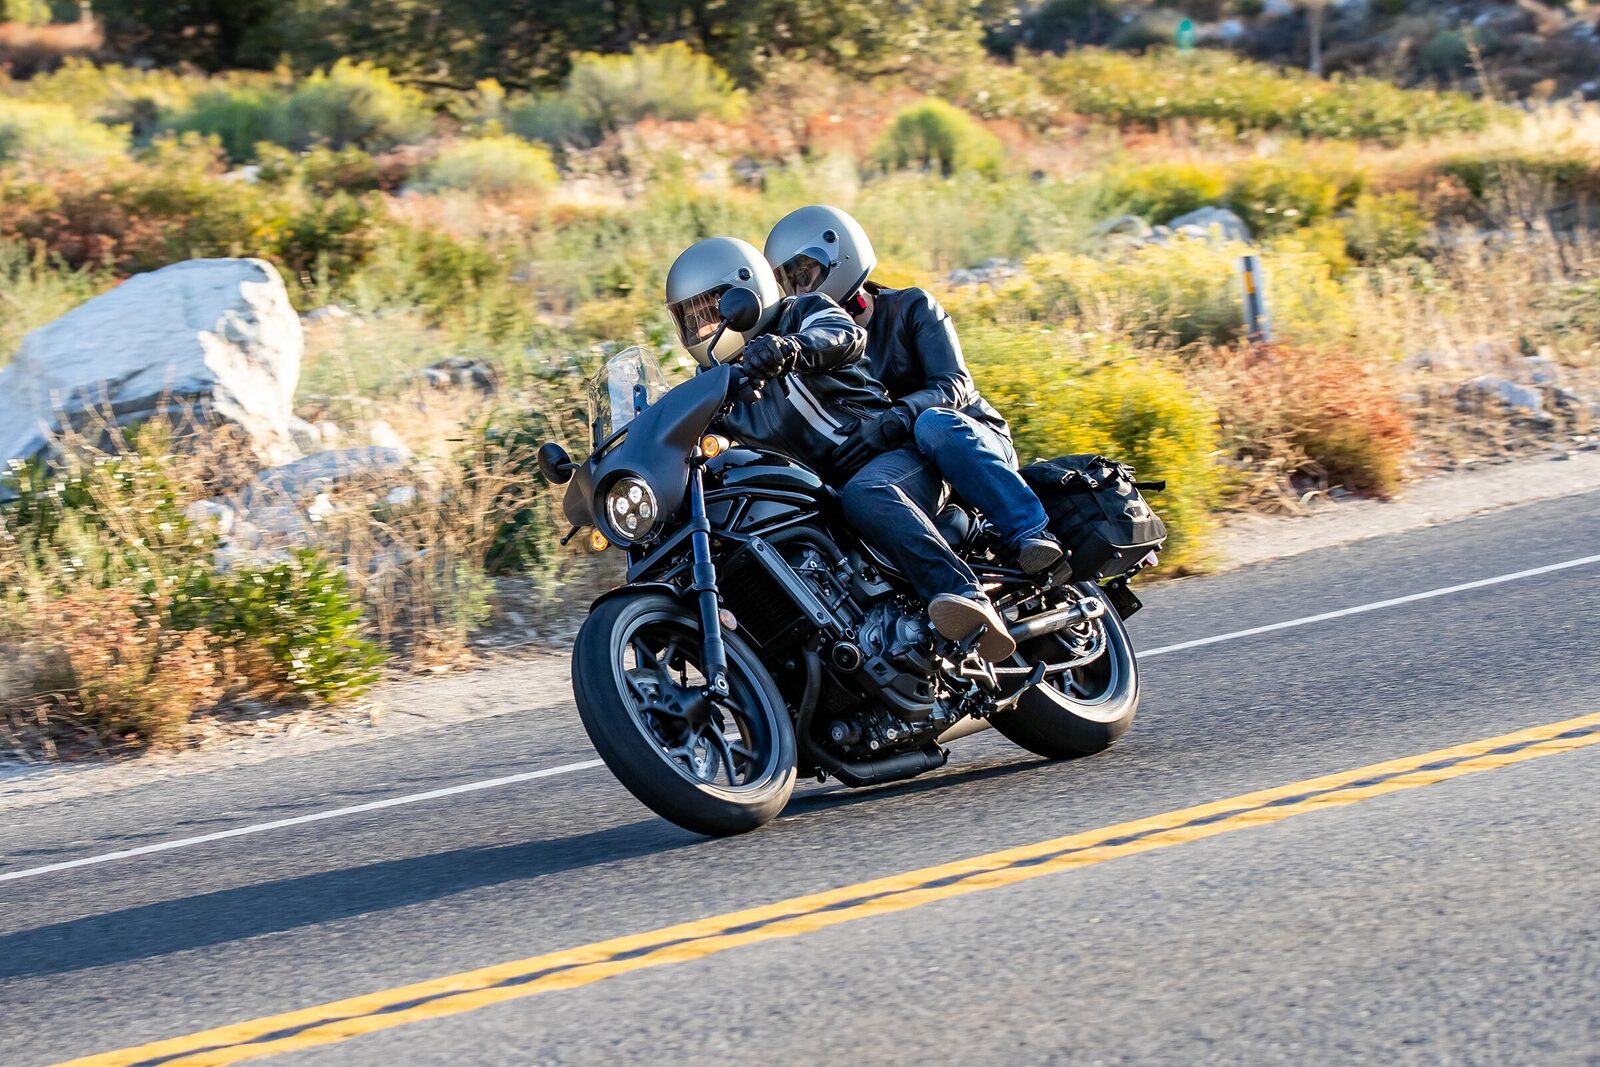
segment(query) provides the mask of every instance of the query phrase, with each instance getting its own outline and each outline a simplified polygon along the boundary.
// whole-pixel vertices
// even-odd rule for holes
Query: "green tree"
[[[104,26],[108,44],[113,51],[127,58],[148,58],[163,64],[189,62],[209,71],[237,67],[265,69],[272,65],[287,43],[282,37],[280,20],[289,5],[281,0],[94,0],[93,10]]]

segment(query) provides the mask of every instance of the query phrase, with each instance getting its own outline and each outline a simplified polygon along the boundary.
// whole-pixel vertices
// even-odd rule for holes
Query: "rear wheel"
[[[603,761],[629,791],[658,814],[691,831],[716,836],[744,833],[773,819],[786,804],[796,780],[795,740],[786,705],[771,677],[750,648],[734,634],[724,633],[728,664],[729,696],[718,700],[706,698],[702,639],[696,614],[671,596],[653,593],[614,598],[599,605],[581,628],[573,652],[574,693],[583,724]]]
[[[1025,693],[1012,708],[991,718],[996,730],[1023,748],[1047,758],[1062,759],[1093,754],[1105,750],[1128,730],[1136,714],[1139,698],[1137,671],[1132,645],[1119,617],[1109,608],[1103,616],[1073,629],[1020,644],[1011,664],[1029,666],[1036,662],[1065,663],[1081,657],[1091,642],[1103,642],[1103,652],[1088,663],[1046,676],[1042,683]],[[1101,596],[1092,583],[1078,586],[1085,595]]]

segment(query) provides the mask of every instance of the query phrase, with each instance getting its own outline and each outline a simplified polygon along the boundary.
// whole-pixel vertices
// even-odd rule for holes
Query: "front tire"
[[[654,812],[686,829],[712,837],[752,831],[777,816],[788,801],[796,782],[796,746],[788,709],[774,681],[749,646],[733,633],[723,632],[728,662],[729,698],[712,705],[699,695],[705,682],[698,615],[677,599],[658,592],[613,598],[599,604],[578,633],[572,660],[574,695],[583,724],[598,753],[619,781]]]
[[[1050,759],[1066,759],[1095,754],[1108,748],[1129,729],[1137,713],[1139,698],[1137,667],[1132,645],[1120,618],[1110,607],[1093,625],[1103,626],[1105,647],[1100,657],[1085,666],[1047,679],[1024,694],[1013,708],[992,717],[993,725],[1003,736],[1031,752]],[[1052,633],[1019,646],[1011,663],[1027,666],[1037,662],[1067,662],[1070,640]],[[1092,584],[1084,583],[1079,591],[1104,598]]]

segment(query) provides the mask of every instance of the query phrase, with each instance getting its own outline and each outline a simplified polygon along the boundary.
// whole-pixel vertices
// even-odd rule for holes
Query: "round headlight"
[[[608,525],[619,538],[631,542],[636,542],[646,538],[657,522],[658,510],[654,495],[647,483],[637,477],[624,476],[612,484],[606,493],[605,509]]]

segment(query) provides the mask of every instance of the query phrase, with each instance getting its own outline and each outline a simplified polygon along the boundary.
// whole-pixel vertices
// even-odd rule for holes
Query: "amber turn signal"
[[[596,552],[602,552],[609,547],[609,542],[605,535],[597,529],[592,531],[589,536],[589,544],[592,550]]]
[[[727,439],[713,434],[708,434],[701,438],[700,445],[702,455],[706,458],[713,458],[727,450],[729,443]]]

